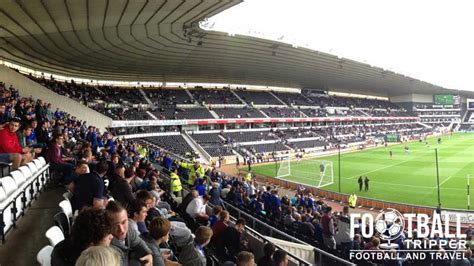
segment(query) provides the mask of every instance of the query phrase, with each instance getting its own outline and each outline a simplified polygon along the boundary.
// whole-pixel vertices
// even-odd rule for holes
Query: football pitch
[[[441,203],[443,208],[467,209],[467,176],[471,175],[471,209],[474,208],[474,143],[474,134],[464,133],[458,133],[451,136],[442,136],[442,144],[437,144],[437,138],[428,139],[429,144],[414,142],[408,143],[410,150],[409,156],[405,154],[405,144],[401,144],[341,154],[340,192],[349,194],[353,192],[360,196],[394,202],[428,206],[437,206],[437,181],[435,153],[435,149],[438,149],[439,178]],[[321,189],[339,192],[338,155],[310,159],[304,159],[298,163],[295,159],[291,161],[291,175],[283,178],[300,184],[317,186],[319,182],[319,160],[333,161],[334,183],[326,186]],[[272,177],[276,176],[276,163],[270,163],[251,167],[254,173]],[[370,180],[369,191],[359,191],[357,180],[359,176],[368,176]],[[393,156],[390,160],[389,151],[393,151]]]

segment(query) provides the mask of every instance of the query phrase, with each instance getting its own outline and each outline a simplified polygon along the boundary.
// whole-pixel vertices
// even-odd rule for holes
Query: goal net
[[[313,172],[317,181],[317,188],[327,186],[333,184],[334,180],[334,176],[333,163],[332,161],[320,160],[316,160],[312,162],[314,163],[314,165],[317,169]]]
[[[291,174],[291,160],[289,156],[277,156],[275,157],[276,163],[276,178],[280,178],[290,176]]]
[[[319,188],[327,186],[333,184],[334,180],[334,176],[333,163],[332,161],[322,160],[318,160],[312,159],[314,160],[307,160],[294,166],[298,169],[294,169],[293,176],[302,178],[304,179],[311,180],[311,184],[314,184],[315,187]]]

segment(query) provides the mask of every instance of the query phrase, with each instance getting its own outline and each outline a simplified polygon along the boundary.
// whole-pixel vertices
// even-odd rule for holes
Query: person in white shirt
[[[190,202],[186,208],[186,212],[189,216],[198,220],[199,221],[203,222],[207,222],[209,218],[209,217],[206,212],[206,206],[209,200],[209,196],[205,194],[202,198],[200,197],[195,198]]]

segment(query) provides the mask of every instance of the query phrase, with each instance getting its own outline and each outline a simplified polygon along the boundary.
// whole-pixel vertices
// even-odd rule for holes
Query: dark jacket
[[[111,195],[114,199],[115,200],[119,202],[126,208],[128,208],[128,206],[135,198],[132,192],[132,188],[131,187],[125,179],[121,178],[118,178],[111,191]]]
[[[53,250],[51,256],[51,265],[54,266],[74,266],[78,258],[83,250],[77,248],[71,243],[69,239],[65,239],[57,244],[56,245]]]

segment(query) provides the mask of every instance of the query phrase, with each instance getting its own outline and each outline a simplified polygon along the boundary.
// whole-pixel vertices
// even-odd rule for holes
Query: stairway
[[[211,158],[211,156],[196,142],[194,140],[187,132],[183,132],[182,135],[186,142],[196,151],[199,156],[201,162],[203,163],[210,164]]]
[[[150,99],[148,98],[146,94],[143,90],[143,89],[140,88],[139,90],[142,95],[142,96],[146,101],[148,104],[152,105],[152,103]]]

